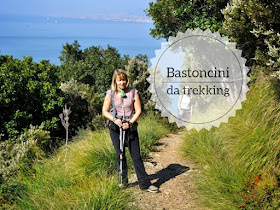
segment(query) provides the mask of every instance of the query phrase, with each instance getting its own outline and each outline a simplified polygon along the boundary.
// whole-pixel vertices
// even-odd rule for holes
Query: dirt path
[[[181,145],[183,142],[183,132],[176,134],[170,134],[160,140],[155,152],[150,153],[152,158],[149,162],[145,162],[145,167],[148,174],[150,175],[152,183],[159,187],[161,193],[151,193],[141,190],[137,187],[133,187],[133,194],[135,202],[131,205],[136,206],[140,209],[150,210],[185,209],[200,209],[197,204],[198,198],[194,191],[196,191],[192,177],[192,175],[195,171],[195,165],[190,161],[183,158],[180,149]],[[136,182],[136,176],[134,173],[130,178],[130,183]]]

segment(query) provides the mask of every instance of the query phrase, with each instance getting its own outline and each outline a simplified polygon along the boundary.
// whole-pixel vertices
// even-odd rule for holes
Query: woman
[[[102,111],[104,116],[109,120],[109,128],[110,134],[116,153],[118,169],[120,172],[120,127],[125,131],[125,144],[129,149],[131,155],[138,180],[138,183],[141,189],[146,189],[150,192],[158,192],[158,188],[152,185],[148,176],[145,170],[143,162],[140,155],[139,139],[137,129],[137,120],[141,113],[141,105],[139,96],[138,91],[133,88],[129,88],[128,74],[123,70],[118,69],[114,72],[112,80],[111,89],[107,91],[104,102]],[[125,147],[124,149],[123,155],[122,174],[122,178],[124,185],[128,185],[127,170],[127,164],[125,154]],[[110,112],[110,105],[114,108],[113,112]]]
[[[192,115],[192,105],[191,96],[189,94],[189,88],[190,87],[186,86],[184,88],[184,94],[179,97],[178,104],[179,115],[180,119],[184,120],[184,121],[188,122]]]

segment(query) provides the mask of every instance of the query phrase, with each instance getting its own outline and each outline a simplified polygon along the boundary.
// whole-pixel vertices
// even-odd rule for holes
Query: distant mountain
[[[27,15],[9,14],[0,14],[0,21],[3,22],[15,21],[18,22],[28,21],[37,22],[42,22],[42,21],[58,23],[62,21],[63,20],[69,19],[86,20],[105,20],[116,21],[135,22],[151,22],[153,21],[149,18],[145,16],[138,15],[120,14],[113,14],[109,15],[99,14],[94,14],[90,16],[39,16]]]

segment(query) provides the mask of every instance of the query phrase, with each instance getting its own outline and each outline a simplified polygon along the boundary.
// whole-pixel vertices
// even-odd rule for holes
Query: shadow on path
[[[159,179],[153,184],[158,187],[159,187],[164,183],[171,179],[176,177],[177,176],[190,170],[190,168],[186,166],[183,166],[179,164],[170,164],[169,166],[159,171],[155,174],[153,174],[149,175],[150,180]]]
[[[169,166],[159,171],[155,174],[150,174],[149,177],[150,180],[159,179],[152,185],[159,187],[164,183],[173,178],[174,178],[179,175],[186,172],[191,169],[187,166],[183,166],[179,164],[170,164]],[[135,186],[138,184],[137,180],[136,182],[130,183],[130,186]],[[155,165],[157,163],[155,162],[150,162]]]

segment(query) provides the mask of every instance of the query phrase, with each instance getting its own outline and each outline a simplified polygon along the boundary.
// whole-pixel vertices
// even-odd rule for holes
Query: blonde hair
[[[116,83],[117,77],[121,77],[119,78],[122,79],[126,80],[126,88],[130,87],[129,86],[129,81],[127,72],[121,69],[116,69],[118,70],[115,70],[112,78],[111,89],[116,92],[117,92],[117,81]]]

